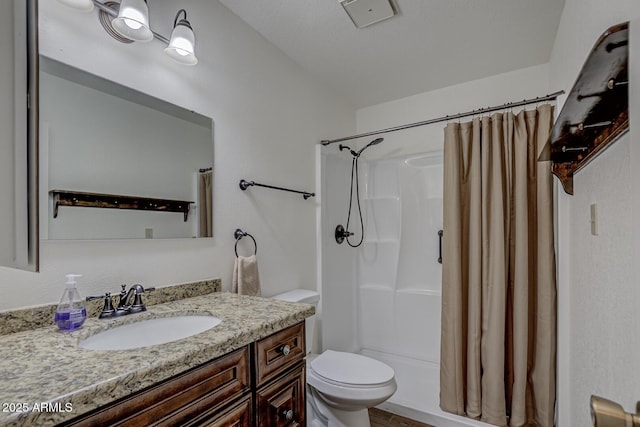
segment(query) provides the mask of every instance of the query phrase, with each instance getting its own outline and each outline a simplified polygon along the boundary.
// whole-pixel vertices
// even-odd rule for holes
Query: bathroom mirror
[[[149,239],[211,237],[212,209],[213,119],[40,55],[40,147],[41,157],[40,172],[41,234],[51,239]]]
[[[10,0],[3,3],[3,11],[0,17],[0,109],[0,266],[38,271],[38,194],[37,169],[38,161],[37,132],[38,100],[37,85],[38,52],[37,43],[37,0]]]

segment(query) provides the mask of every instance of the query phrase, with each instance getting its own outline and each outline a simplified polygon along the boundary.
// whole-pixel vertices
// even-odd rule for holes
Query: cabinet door
[[[256,399],[257,405],[257,426],[264,427],[305,426],[305,401],[305,386],[306,382],[305,375],[305,366],[304,361],[302,363],[283,376],[272,383],[258,390]]]
[[[158,426],[168,427],[183,425],[204,414],[212,413],[251,389],[248,346],[200,366],[113,403],[100,408],[63,424],[67,426],[85,427],[102,426]]]

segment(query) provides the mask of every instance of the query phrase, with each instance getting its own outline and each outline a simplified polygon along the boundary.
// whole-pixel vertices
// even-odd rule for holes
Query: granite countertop
[[[223,355],[301,321],[314,313],[314,308],[309,305],[220,292],[152,306],[146,312],[110,319],[88,318],[80,330],[71,332],[61,332],[54,326],[0,336],[0,426],[34,425],[43,426],[55,424],[70,419]],[[110,328],[144,319],[189,314],[208,314],[223,319],[218,326],[202,333],[173,342],[138,349],[111,351],[86,350],[78,347],[78,342],[94,334]]]

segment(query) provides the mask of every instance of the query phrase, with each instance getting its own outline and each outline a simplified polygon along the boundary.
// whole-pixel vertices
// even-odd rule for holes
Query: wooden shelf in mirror
[[[83,192],[54,189],[49,192],[52,196],[54,205],[53,213],[53,217],[57,219],[59,206],[91,207],[96,208],[123,209],[170,212],[179,212],[183,213],[184,221],[187,221],[192,201],[176,200],[144,197]]]
[[[555,123],[549,141],[538,160],[552,160],[552,173],[559,178],[566,193],[573,194],[573,176],[612,143],[629,130],[628,105],[628,45],[629,33],[628,22],[611,27],[601,35],[589,55]]]

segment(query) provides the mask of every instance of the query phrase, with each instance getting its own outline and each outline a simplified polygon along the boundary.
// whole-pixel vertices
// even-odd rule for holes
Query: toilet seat
[[[307,384],[318,392],[322,399],[334,408],[350,411],[371,407],[380,404],[389,398],[397,389],[393,369],[382,363],[368,357],[349,353],[337,352],[329,350],[312,359],[307,365]]]
[[[394,379],[394,370],[387,365],[374,359],[356,354],[327,350],[320,355],[316,357],[309,363],[310,369],[315,375],[331,384],[344,387],[367,388],[376,388],[385,386]]]

